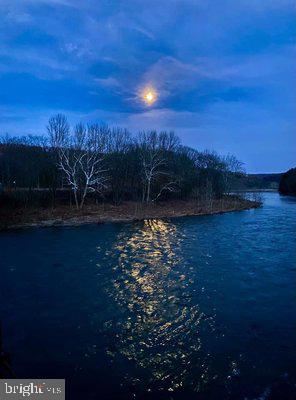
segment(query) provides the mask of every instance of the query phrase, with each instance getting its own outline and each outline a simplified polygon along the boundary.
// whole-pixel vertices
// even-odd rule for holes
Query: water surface
[[[212,216],[180,218],[168,221],[156,220],[126,224],[108,224],[75,228],[34,229],[0,234],[1,265],[0,306],[5,350],[11,354],[13,370],[19,378],[66,378],[68,398],[73,399],[250,399],[295,399],[296,321],[296,198],[281,197],[276,193],[266,193],[264,197],[264,206],[260,209]]]

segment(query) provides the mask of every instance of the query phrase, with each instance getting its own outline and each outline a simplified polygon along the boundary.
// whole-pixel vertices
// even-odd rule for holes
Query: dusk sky
[[[45,134],[48,117],[58,112],[64,113],[72,123],[83,121],[96,121],[124,127],[134,132],[151,129],[175,131],[185,144],[201,150],[213,149],[222,154],[232,153],[245,163],[247,172],[280,172],[296,166],[296,121],[295,58],[296,14],[294,1],[280,0],[166,0],[111,1],[103,0],[0,0],[0,134],[22,135],[27,134]],[[157,101],[151,105],[144,104],[140,94],[147,86],[157,91]]]

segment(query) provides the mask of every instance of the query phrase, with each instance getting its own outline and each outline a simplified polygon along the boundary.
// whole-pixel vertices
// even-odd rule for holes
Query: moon
[[[155,89],[151,87],[147,88],[145,88],[142,93],[142,99],[146,104],[150,106],[151,105],[157,100],[157,93]]]

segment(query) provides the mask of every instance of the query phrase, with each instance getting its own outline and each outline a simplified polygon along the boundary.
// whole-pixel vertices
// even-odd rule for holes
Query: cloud
[[[32,18],[30,14],[25,12],[16,12],[10,11],[12,12],[8,12],[6,17],[9,22],[11,22],[21,24],[26,24],[31,22],[32,20]]]
[[[173,57],[169,56],[159,58],[154,64],[152,64],[149,68],[143,75],[143,81],[150,83],[154,83],[155,81],[156,86],[167,91],[172,91],[181,87],[186,89],[190,86],[202,75],[202,71],[197,66],[193,64],[185,63]]]
[[[1,0],[0,5],[0,75],[1,83],[0,102],[6,109],[2,115],[1,129],[13,132],[31,132],[40,129],[50,114],[62,109],[72,121],[92,119],[125,126],[133,130],[154,128],[175,130],[180,133],[185,142],[196,147],[215,147],[219,150],[235,152],[250,164],[254,163],[248,141],[252,140],[259,144],[268,143],[260,154],[262,168],[270,169],[271,157],[280,137],[285,139],[287,156],[280,155],[290,161],[294,142],[292,128],[295,118],[295,96],[290,88],[294,85],[295,51],[295,2],[288,0],[228,0],[214,3],[209,0],[153,0],[146,2],[139,0],[116,1],[102,0],[98,2],[94,0]],[[139,93],[147,84],[155,87],[160,97],[152,108],[147,108],[139,98]]]
[[[121,87],[121,83],[115,78],[110,76],[106,78],[96,78],[95,81],[97,83],[101,86],[109,88],[119,88]]]

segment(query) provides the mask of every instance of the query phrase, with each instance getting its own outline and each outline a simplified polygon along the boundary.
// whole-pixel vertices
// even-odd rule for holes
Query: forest
[[[232,155],[222,156],[212,151],[201,151],[182,145],[179,137],[173,132],[143,131],[133,135],[125,129],[98,124],[78,124],[71,127],[65,115],[57,114],[50,118],[46,128],[47,134],[43,136],[30,136],[18,137],[2,136],[0,140],[0,182],[3,201],[13,206],[33,204],[51,208],[59,204],[67,204],[81,210],[87,203],[106,201],[116,205],[128,200],[144,203],[152,203],[169,199],[201,199],[207,201],[220,198],[231,191],[231,182],[244,174],[243,164]]]
[[[282,175],[279,186],[279,191],[281,194],[292,195],[296,195],[296,168],[292,168],[283,174]]]

